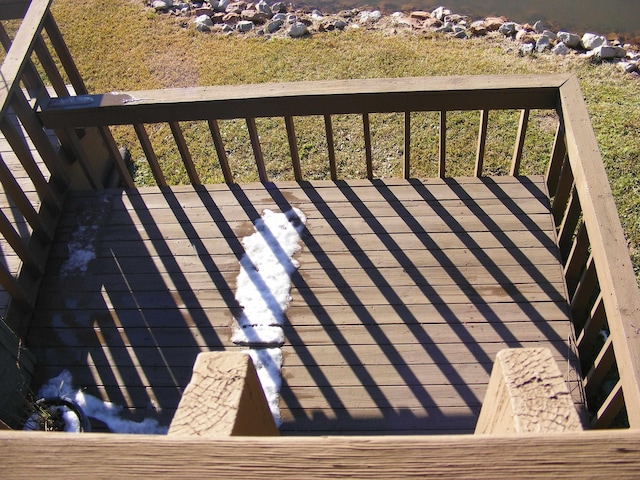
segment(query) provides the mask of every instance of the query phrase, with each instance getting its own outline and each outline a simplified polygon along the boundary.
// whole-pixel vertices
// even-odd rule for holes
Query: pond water
[[[468,15],[476,20],[490,15],[503,15],[516,22],[533,24],[536,20],[542,20],[557,30],[562,29],[581,34],[587,32],[603,34],[616,33],[627,41],[640,40],[640,0],[457,0],[303,0],[295,3],[296,5],[315,8],[331,12],[368,5],[388,13],[396,11],[426,10],[431,11],[442,4],[456,13]]]

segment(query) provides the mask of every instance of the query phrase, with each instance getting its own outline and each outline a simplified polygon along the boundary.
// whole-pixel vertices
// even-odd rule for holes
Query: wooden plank
[[[584,379],[583,384],[587,397],[590,397],[596,394],[601,385],[604,378],[608,374],[615,362],[615,357],[613,349],[613,344],[610,336],[605,342]]]
[[[21,74],[29,58],[38,34],[41,30],[52,0],[32,0],[12,44],[3,61],[0,71],[0,77],[3,81],[0,84],[0,118],[4,118],[9,108],[11,94],[14,90],[20,87]]]
[[[555,196],[555,193],[558,187],[561,171],[566,159],[566,152],[565,133],[563,123],[559,121],[549,163],[547,168],[546,177],[548,191],[551,193],[551,197]]]
[[[377,438],[347,437],[285,438],[174,439],[166,436],[144,436],[85,434],[78,436],[52,433],[45,435],[28,432],[0,432],[0,438],[4,446],[1,459],[7,476],[27,475],[33,478],[47,475],[51,478],[66,478],[78,471],[93,471],[102,476],[135,478],[158,474],[174,478],[201,476],[233,478],[262,478],[266,475],[283,479],[299,478],[301,469],[308,478],[333,478],[339,468],[340,476],[365,479],[416,476],[430,476],[446,479],[473,477],[480,479],[585,478],[595,474],[605,477],[633,478],[640,467],[639,452],[640,434],[636,431],[614,430],[576,434],[487,436],[480,438],[472,436],[385,436]],[[75,451],[73,466],[67,463],[52,472],[50,465],[69,451]],[[41,453],[36,462],[24,462],[24,458],[35,449]],[[273,462],[285,452],[287,462]],[[252,462],[246,462],[248,449],[252,456]],[[102,460],[97,466],[95,459],[99,453]]]
[[[586,226],[591,244],[608,320],[624,393],[624,398],[631,428],[640,427],[640,339],[631,325],[640,315],[640,297],[624,234],[620,222],[594,134],[579,86],[579,81],[572,76],[560,89],[560,96],[567,134],[567,147]]]
[[[234,183],[233,176],[230,169],[228,159],[219,128],[218,122],[214,119],[208,118],[208,123],[214,144],[223,173],[224,177],[226,183],[230,184]]]
[[[408,179],[411,177],[411,111],[404,111],[404,128],[403,137],[404,141],[403,154],[403,178]]]
[[[595,429],[608,427],[625,405],[624,393],[622,387],[622,381],[618,379],[618,381],[607,397],[598,411],[594,419],[592,420],[591,427]]]
[[[519,174],[520,166],[524,145],[529,116],[529,109],[522,109],[518,129],[511,165],[510,174],[516,176]]]
[[[366,113],[362,115],[363,123],[363,131],[365,152],[366,172],[366,178],[371,179],[373,178],[372,155],[371,137],[369,117]]]
[[[324,117],[326,140],[327,139],[328,156],[329,160],[330,178],[333,182],[337,180],[337,171],[335,153],[335,147],[334,143],[332,122],[330,114],[325,114]]]
[[[158,161],[158,160],[145,128],[143,124],[134,124],[133,126],[142,148],[148,162],[157,185],[161,187],[166,187],[167,183]]]
[[[268,182],[268,175],[266,171],[263,154],[261,148],[260,141],[255,121],[255,117],[246,117],[246,123],[255,160],[259,178],[262,183]]]
[[[489,112],[488,110],[481,110],[480,115],[480,122],[476,156],[476,160],[474,170],[474,176],[478,177],[482,176],[486,142],[488,122]]]
[[[88,96],[93,101],[84,105],[71,105],[53,101],[42,109],[41,116],[46,126],[57,125],[64,127],[201,120],[209,120],[213,111],[217,119],[270,117],[422,111],[504,109],[555,109],[557,104],[557,88],[567,80],[568,75],[534,76],[517,76],[421,77],[396,79],[364,79],[233,86],[202,87],[185,89],[168,89]],[[148,105],[156,105],[152,110]]]
[[[439,118],[440,122],[439,129],[439,160],[438,175],[441,179],[446,177],[446,140],[447,136],[446,115],[446,110],[441,110],[439,113]]]
[[[296,135],[293,121],[293,117],[287,116],[285,119],[286,128],[292,163],[294,173],[294,177],[296,181],[302,181],[302,175],[300,165],[300,160],[297,145],[297,139]]]
[[[189,178],[192,185],[200,185],[201,183],[197,172],[194,165],[193,160],[189,151],[181,129],[177,122],[171,122],[169,124],[181,158]]]

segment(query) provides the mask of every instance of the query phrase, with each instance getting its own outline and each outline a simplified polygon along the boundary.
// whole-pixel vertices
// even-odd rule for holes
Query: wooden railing
[[[134,132],[157,185],[170,184],[148,129],[151,124],[166,124],[189,181],[194,185],[202,182],[196,159],[183,130],[185,122],[199,122],[207,128],[225,182],[236,181],[219,123],[234,118],[245,123],[258,180],[265,182],[272,180],[263,150],[260,122],[262,118],[277,118],[284,123],[289,160],[295,181],[305,180],[296,125],[300,118],[317,117],[323,125],[327,178],[340,178],[335,146],[341,133],[333,124],[340,115],[360,116],[365,177],[374,178],[373,118],[377,114],[393,113],[401,118],[398,150],[402,151],[402,177],[414,177],[420,156],[416,154],[416,118],[425,111],[437,118],[437,176],[447,177],[455,151],[450,150],[452,129],[448,121],[460,112],[477,116],[475,156],[472,171],[477,177],[491,172],[485,161],[491,140],[490,129],[495,114],[507,110],[520,112],[506,174],[519,175],[524,167],[531,116],[540,110],[554,113],[556,119],[555,140],[549,141],[546,173],[572,315],[593,427],[628,426],[640,429],[640,334],[640,297],[619,219],[577,79],[568,75],[534,76],[418,78],[328,81],[141,91],[88,95],[48,9],[50,0],[33,0],[2,66],[3,84],[0,91],[2,132],[9,139],[18,137],[6,114],[12,109],[43,160],[49,176],[30,166],[28,171],[44,207],[55,214],[42,226],[30,209],[24,203],[24,216],[47,245],[67,188],[102,188],[109,165],[114,167],[124,187],[135,185],[112,137],[111,126],[126,126]],[[46,257],[46,249],[35,259],[32,248],[5,226],[0,231],[28,270],[39,272]],[[15,303],[28,305],[37,291],[37,281],[24,286],[20,277],[2,270],[0,281]],[[23,164],[31,165],[29,149],[15,139],[11,148]],[[87,137],[102,149],[108,162],[95,162],[85,143]],[[2,176],[6,191],[18,198],[21,189],[11,187],[11,178]],[[41,76],[45,75],[58,97],[50,98]],[[54,131],[60,148],[47,137],[43,126]],[[76,95],[70,95],[63,78],[70,80]],[[0,0],[1,4],[25,4],[17,0]],[[26,97],[19,82],[35,93]],[[11,324],[15,332],[29,323]],[[33,53],[40,63],[37,69],[32,62]],[[3,44],[8,45],[8,36],[2,31]],[[64,76],[58,72],[56,65],[62,65]]]

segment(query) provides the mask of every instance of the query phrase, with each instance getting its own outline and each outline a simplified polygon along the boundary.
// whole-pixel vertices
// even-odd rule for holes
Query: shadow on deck
[[[574,388],[576,377],[569,345],[571,327],[548,198],[542,177],[477,178],[228,185],[70,193],[47,265],[28,341],[40,364],[34,376],[34,386],[68,368],[77,386],[124,407],[133,420],[151,416],[168,426],[199,352],[242,348],[230,343],[231,326],[240,309],[235,299],[235,284],[243,249],[241,238],[254,232],[253,223],[266,207],[280,212],[299,207],[308,217],[301,252],[295,255],[301,266],[292,276],[291,304],[286,313],[282,397],[283,434],[427,434],[473,432],[496,352],[507,347],[548,346]]]

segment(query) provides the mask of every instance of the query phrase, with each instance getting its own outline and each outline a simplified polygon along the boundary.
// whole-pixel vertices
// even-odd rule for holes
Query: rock
[[[272,12],[277,13],[285,13],[287,12],[287,8],[285,3],[283,2],[275,2],[271,7]]]
[[[291,24],[297,23],[298,21],[299,20],[297,15],[292,13],[288,13],[287,15],[286,13],[286,23]]]
[[[586,33],[582,36],[581,43],[582,47],[586,50],[592,50],[606,43],[606,37],[602,36],[591,33]]]
[[[237,23],[236,28],[239,31],[245,33],[251,31],[254,27],[254,26],[253,22],[246,20],[242,20]]]
[[[279,20],[273,20],[267,24],[265,28],[268,34],[269,33],[273,33],[277,31],[284,25],[284,21],[281,19],[277,19]]]
[[[234,25],[238,23],[241,19],[240,15],[237,13],[228,13],[224,15],[222,19],[224,23],[231,25]]]
[[[426,20],[427,18],[431,18],[431,14],[429,12],[423,11],[414,11],[410,13],[410,18],[413,18],[419,20]]]
[[[624,48],[617,46],[605,45],[601,45],[593,49],[591,52],[590,52],[594,58],[602,60],[608,60],[616,58],[626,58],[626,51]]]
[[[264,24],[268,19],[267,14],[260,12],[256,10],[243,10],[240,17],[244,20],[249,21],[253,23],[260,24]]]
[[[322,13],[318,10],[313,10],[311,14],[311,16],[312,20],[316,21],[320,21],[325,18],[324,17]]]
[[[639,67],[638,63],[634,62],[620,61],[617,65],[620,70],[625,73],[629,73],[636,72],[638,71]]]
[[[210,30],[213,25],[213,21],[209,15],[204,14],[199,16],[195,20],[195,24],[196,30],[202,32],[206,32],[210,31]]]
[[[288,32],[288,35],[293,38],[299,38],[304,36],[308,34],[308,30],[307,26],[303,23],[299,22],[293,24],[290,28]]]
[[[375,22],[379,21],[382,17],[382,13],[378,10],[373,10],[375,11],[364,11],[360,13],[359,19],[360,23]]]
[[[436,32],[439,33],[449,33],[453,32],[453,29],[454,25],[450,22],[445,22],[442,26],[436,29]]]
[[[424,21],[422,25],[424,29],[436,28],[436,29],[442,26],[443,24],[441,21],[436,18],[429,18]]]
[[[484,20],[487,31],[496,31],[505,23],[509,20],[505,17],[488,17]]]
[[[540,21],[535,22],[533,26],[533,30],[537,33],[543,33],[546,28],[544,23],[542,20],[538,20]]]
[[[534,44],[528,43],[521,45],[520,50],[519,50],[522,55],[525,55],[532,54],[534,50]]]
[[[551,42],[550,38],[544,35],[541,35],[536,42],[536,46],[535,47],[537,52],[542,53],[546,50],[551,48]]]
[[[516,35],[518,41],[519,41],[523,44],[531,44],[535,46],[537,42],[533,34],[525,30],[523,30],[518,32],[518,35]]]
[[[557,35],[553,32],[549,30],[544,30],[542,33],[543,36],[545,36],[550,39],[550,41],[554,42],[557,38]]]
[[[581,39],[579,35],[563,31],[559,31],[557,35],[557,39],[568,47],[573,49],[577,48],[580,44]]]
[[[553,46],[552,53],[553,53],[557,55],[564,56],[568,54],[570,50],[568,46],[563,42],[558,42],[554,48]]]
[[[275,21],[280,20],[284,22],[286,21],[287,17],[288,16],[284,13],[280,12],[274,15],[271,20]]]
[[[247,3],[243,1],[235,1],[237,2],[232,2],[228,4],[226,9],[224,10],[228,13],[235,13],[239,14],[244,10],[246,9],[247,5]]]
[[[469,27],[469,33],[472,35],[479,36],[483,36],[487,34],[487,28],[485,22],[481,20],[477,21],[473,21]]]
[[[442,6],[440,6],[431,12],[431,17],[433,18],[437,18],[438,20],[443,21],[445,16],[450,15],[452,14],[451,10],[448,9]]]
[[[173,4],[172,0],[154,0],[152,3],[152,8],[157,11],[166,11],[170,9],[173,5]]]
[[[463,39],[467,38],[467,33],[465,28],[461,26],[457,25],[453,27],[453,35],[454,37],[459,39]]]
[[[267,19],[272,18],[273,14],[272,10],[264,0],[260,0],[255,6],[256,11],[260,13],[265,15]]]
[[[506,36],[512,36],[516,34],[516,23],[514,22],[504,22],[498,30],[500,34],[501,33]]]
[[[218,1],[214,0],[210,0],[210,4],[211,3],[214,10],[220,12],[226,12],[227,8],[230,4],[230,0],[220,0]]]
[[[336,29],[340,30],[344,30],[346,28],[347,24],[344,20],[338,19],[340,20],[336,20],[334,24]]]
[[[214,14],[214,10],[212,8],[206,7],[202,7],[198,8],[193,11],[197,18],[198,17],[202,15],[206,15],[210,17]]]

